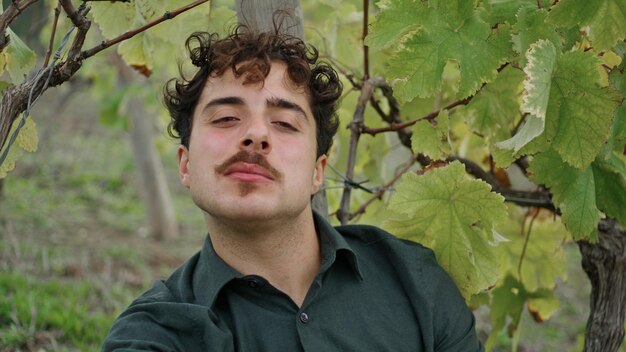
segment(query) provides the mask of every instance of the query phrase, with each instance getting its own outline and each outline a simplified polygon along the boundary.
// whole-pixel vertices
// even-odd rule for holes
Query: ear
[[[314,169],[311,194],[314,194],[319,191],[324,181],[324,176],[327,159],[327,155],[323,154],[316,160],[315,169]]]
[[[189,153],[188,148],[181,144],[178,148],[178,164],[179,174],[180,180],[183,185],[188,188],[190,187],[189,162]]]

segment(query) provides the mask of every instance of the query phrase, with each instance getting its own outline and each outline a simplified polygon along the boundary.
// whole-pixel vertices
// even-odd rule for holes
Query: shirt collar
[[[333,226],[331,226],[325,218],[313,211],[313,217],[316,230],[320,240],[321,256],[321,263],[320,272],[323,272],[329,269],[335,261],[338,255],[344,255],[356,275],[362,280],[363,278],[362,274],[359,268],[357,256],[345,239]]]
[[[221,259],[215,251],[209,236],[207,235],[200,254],[197,265],[193,274],[192,283],[196,303],[212,307],[221,289],[229,282],[234,279],[245,277]],[[362,280],[363,277],[358,265],[358,261],[356,255],[343,236],[322,217],[313,211],[313,217],[316,231],[320,240],[321,256],[321,260],[320,273],[329,269],[335,262],[338,256],[344,256],[355,274]]]

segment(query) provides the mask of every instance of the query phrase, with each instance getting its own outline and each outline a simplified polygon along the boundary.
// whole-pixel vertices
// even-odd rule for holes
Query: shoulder
[[[103,346],[103,351],[125,350],[129,348],[156,351],[173,351],[172,346],[176,345],[177,339],[173,332],[181,329],[194,329],[197,325],[198,315],[190,305],[183,303],[184,296],[188,290],[185,289],[185,277],[194,265],[194,255],[181,266],[166,280],[156,281],[151,288],[135,299],[120,315],[113,324]]]

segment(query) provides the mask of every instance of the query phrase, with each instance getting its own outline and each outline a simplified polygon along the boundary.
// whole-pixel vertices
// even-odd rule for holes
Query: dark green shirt
[[[401,351],[425,351],[474,352],[484,350],[475,333],[474,318],[453,282],[438,264],[430,250],[413,242],[401,240],[375,227],[359,225],[332,227],[322,218],[314,214],[316,228],[321,244],[321,267],[300,308],[286,295],[260,276],[242,275],[229,266],[216,254],[208,237],[201,251],[184,263],[168,280],[157,282],[154,287],[141,296],[116,320],[103,346],[103,351]]]

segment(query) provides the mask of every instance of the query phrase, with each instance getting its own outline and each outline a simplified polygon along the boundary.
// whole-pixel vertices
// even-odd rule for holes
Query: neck
[[[263,221],[252,223],[217,219],[207,216],[207,222],[212,243],[217,254],[229,265],[244,275],[259,275],[265,278],[274,286],[288,295],[298,306],[302,305],[307,292],[319,269],[320,263],[320,247],[313,220],[312,213],[309,208],[296,218],[277,221]]]

